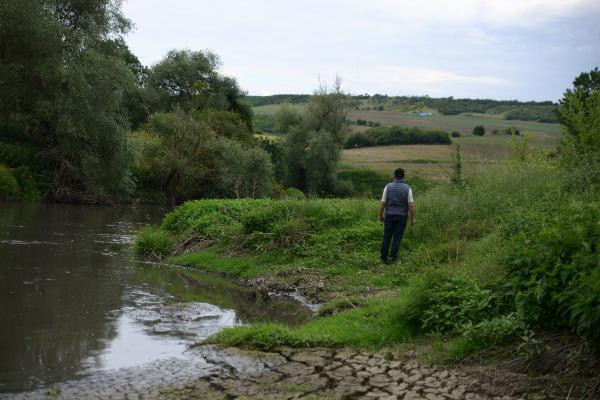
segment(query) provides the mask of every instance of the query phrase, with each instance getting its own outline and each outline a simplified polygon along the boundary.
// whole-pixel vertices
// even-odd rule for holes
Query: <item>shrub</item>
[[[19,194],[19,187],[17,181],[9,168],[1,164],[0,165],[0,199],[8,199],[17,198]]]
[[[485,134],[485,127],[481,125],[477,125],[479,126],[475,126],[473,130],[473,135],[480,136],[486,135]]]
[[[509,127],[504,130],[504,134],[509,135],[513,135],[520,136],[521,134],[519,129],[515,127]]]
[[[147,226],[141,230],[136,237],[135,246],[135,250],[138,255],[148,258],[162,258],[170,254],[173,249],[173,241],[168,233],[159,228],[151,226]]]
[[[460,132],[456,131],[454,131],[451,133],[451,137],[457,138],[462,136],[461,135]]]
[[[295,199],[304,199],[305,197],[304,193],[298,189],[293,187],[292,187],[285,189],[285,193],[288,198]]]
[[[446,281],[437,284],[425,295],[424,308],[421,319],[423,329],[430,332],[449,333],[460,333],[466,324],[479,322],[488,318],[496,312],[498,305],[497,300],[490,290],[481,288],[473,279],[461,277],[454,277]]]
[[[24,166],[19,167],[14,169],[13,173],[20,189],[20,199],[24,201],[28,201],[33,202],[41,200],[41,195],[37,187],[37,183],[32,173],[28,168]]]
[[[600,245],[600,202],[586,203],[572,203],[562,210],[559,217],[552,213],[531,213],[523,216],[504,230],[506,236],[510,238],[511,246],[505,260],[510,272],[510,281],[517,308],[532,321],[542,326],[561,327],[569,327],[597,347],[600,343],[600,332],[597,328],[600,322]]]

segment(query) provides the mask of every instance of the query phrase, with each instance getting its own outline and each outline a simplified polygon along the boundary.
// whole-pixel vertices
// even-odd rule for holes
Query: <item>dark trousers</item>
[[[398,252],[405,228],[407,224],[408,216],[404,215],[387,215],[386,213],[384,221],[384,234],[381,249],[381,259],[385,261],[388,259],[388,254],[391,242],[391,252],[389,255],[389,259],[396,260]]]

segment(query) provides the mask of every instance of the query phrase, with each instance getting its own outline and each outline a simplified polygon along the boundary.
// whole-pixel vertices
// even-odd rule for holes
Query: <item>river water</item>
[[[0,203],[0,393],[25,391],[45,387],[62,382],[92,377],[97,374],[154,363],[162,359],[190,357],[188,350],[190,345],[225,327],[260,321],[278,321],[293,325],[311,317],[311,311],[295,300],[282,297],[268,300],[262,299],[224,279],[187,269],[144,262],[133,255],[132,242],[136,230],[149,223],[157,223],[163,217],[159,209],[37,204],[33,205]]]

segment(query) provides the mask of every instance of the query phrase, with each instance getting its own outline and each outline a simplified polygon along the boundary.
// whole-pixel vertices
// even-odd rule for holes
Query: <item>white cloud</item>
[[[319,75],[330,82],[336,74],[343,76],[350,91],[402,94],[428,94],[514,98],[556,99],[577,73],[593,67],[600,49],[600,28],[589,20],[600,19],[600,0],[433,0],[418,2],[411,0],[224,0],[218,2],[202,0],[128,0],[124,5],[124,11],[138,27],[128,38],[129,45],[144,64],[153,64],[171,48],[210,49],[222,57],[224,73],[236,77],[242,87],[252,93],[311,92],[318,84]]]

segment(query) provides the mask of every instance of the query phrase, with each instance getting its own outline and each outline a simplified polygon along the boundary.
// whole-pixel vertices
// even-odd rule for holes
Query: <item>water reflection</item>
[[[215,332],[225,326],[260,320],[296,323],[310,317],[310,312],[296,302],[285,300],[265,301],[223,279],[184,269],[167,268],[136,261],[130,246],[135,230],[147,223],[160,220],[160,210],[56,205],[39,205],[31,206],[0,203],[0,368],[0,391],[9,392],[30,389],[41,385],[68,380],[104,370],[138,365],[161,358],[181,356],[190,342]],[[179,299],[190,301],[184,304]]]

